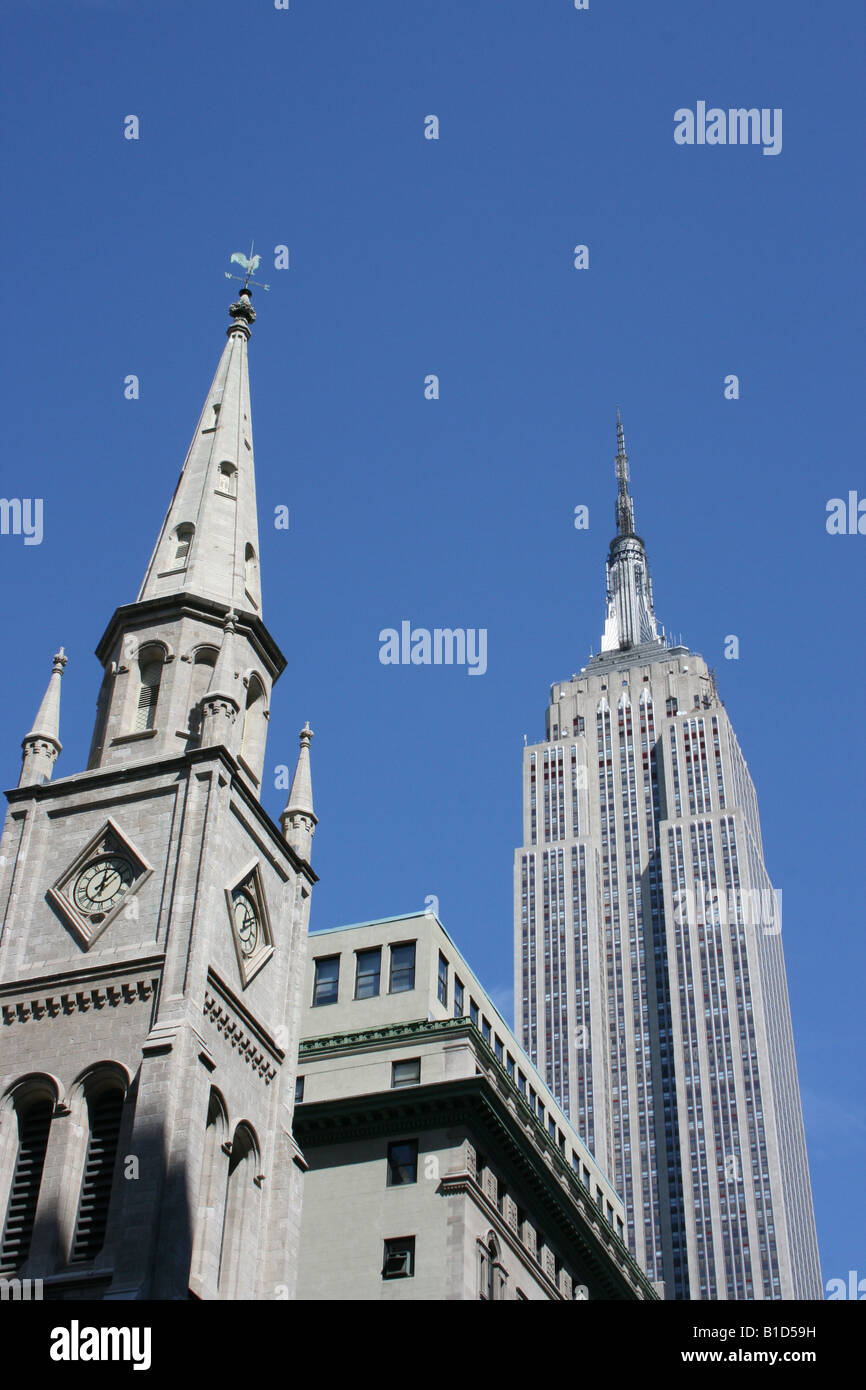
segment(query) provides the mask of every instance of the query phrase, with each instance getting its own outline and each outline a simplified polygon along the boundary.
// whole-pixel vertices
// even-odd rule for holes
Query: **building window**
[[[417,1182],[418,1150],[418,1139],[389,1142],[387,1152],[387,1186],[409,1185]]]
[[[194,531],[193,524],[185,523],[178,526],[175,533],[176,544],[174,562],[177,567],[186,567]]]
[[[255,600],[255,590],[258,584],[258,563],[255,551],[252,545],[248,543],[245,548],[245,588],[249,596]]]
[[[304,1097],[305,1079],[304,1075],[297,1075],[295,1083],[295,1093],[294,1095],[295,1103],[303,1103]]]
[[[326,958],[315,959],[315,976],[312,1006],[332,1004],[338,1002],[339,955]]]
[[[0,1270],[7,1273],[18,1270],[28,1258],[32,1237],[54,1103],[53,1095],[31,1093],[16,1101],[15,1107],[18,1135],[18,1148],[12,1180],[0,1254]]]
[[[382,1275],[383,1279],[390,1279],[414,1276],[415,1268],[415,1236],[388,1239],[384,1243],[384,1257]]]
[[[420,1077],[421,1063],[420,1058],[416,1058],[392,1062],[392,1077],[391,1084],[392,1088],[400,1088],[420,1084]]]
[[[219,465],[218,481],[217,488],[219,492],[231,496],[235,496],[237,492],[237,470],[230,462],[224,462]]]
[[[676,697],[668,697],[666,701],[666,715],[669,717],[676,715],[678,708],[678,702]]]
[[[144,649],[139,656],[139,688],[134,727],[134,732],[144,732],[155,728],[155,718],[164,661],[164,653],[162,648],[150,646]]]
[[[484,1040],[489,1044],[491,1040],[491,1025],[487,1019],[482,1015],[482,1023],[481,1030]]]
[[[614,1212],[612,1204],[608,1201],[606,1204],[606,1210],[607,1220],[610,1225],[613,1226]]]
[[[494,1045],[494,1051],[497,1059],[501,1064],[504,1059],[504,1048],[502,1040],[497,1036],[495,1036]]]
[[[250,677],[247,689],[241,745],[241,758],[256,775],[260,769],[260,763],[263,756],[266,728],[265,694],[263,685],[256,675]]]
[[[515,1078],[515,1059],[509,1054],[507,1054],[506,1063],[507,1074],[513,1082]]]
[[[478,1006],[474,1000],[470,996],[470,1021],[478,1028],[479,1020],[479,1011]]]
[[[355,998],[360,999],[378,996],[380,991],[381,955],[381,947],[356,952],[356,967]]]
[[[525,1097],[526,1095],[526,1085],[527,1085],[525,1076],[519,1069],[517,1075],[518,1088],[521,1094]]]
[[[391,946],[390,983],[389,989],[391,993],[410,991],[415,988],[415,942]]]
[[[101,1251],[105,1242],[118,1141],[125,1093],[119,1081],[113,1080],[92,1090],[87,1099],[89,1137],[70,1264],[93,1260]]]
[[[582,1166],[582,1181],[584,1186],[589,1190],[590,1186],[590,1172],[587,1166]]]
[[[499,1244],[491,1232],[486,1243],[479,1245],[479,1298],[484,1301],[494,1301],[502,1295],[502,1283],[500,1271],[498,1267],[499,1255]]]
[[[548,1118],[548,1131],[551,1137],[555,1139],[556,1133],[556,1127],[554,1119],[551,1115]]]
[[[454,987],[454,1018],[462,1017],[464,1012],[464,987],[459,978],[455,976]]]
[[[448,962],[440,952],[438,962],[438,971],[437,992],[439,1001],[442,1005],[447,1007],[448,985]]]

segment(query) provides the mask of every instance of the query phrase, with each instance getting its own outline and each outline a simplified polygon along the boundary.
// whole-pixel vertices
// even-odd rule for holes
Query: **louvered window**
[[[88,1102],[90,1132],[71,1262],[89,1261],[99,1254],[104,1244],[124,1096],[122,1091],[115,1086],[102,1091]]]
[[[25,1104],[18,1112],[19,1142],[0,1254],[0,1271],[18,1270],[24,1263],[29,1254],[46,1151],[53,1106],[50,1098],[42,1097]]]
[[[136,713],[135,732],[142,732],[154,728],[156,708],[159,692],[162,670],[162,660],[151,660],[141,666],[141,682]]]

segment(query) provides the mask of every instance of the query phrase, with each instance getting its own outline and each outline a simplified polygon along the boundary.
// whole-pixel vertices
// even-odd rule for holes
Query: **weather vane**
[[[261,255],[253,255],[254,243],[251,242],[251,248],[249,258],[241,252],[236,252],[231,255],[230,262],[239,264],[246,272],[245,278],[225,272],[226,278],[242,281],[242,289],[247,289],[250,284],[265,290],[269,290],[269,285],[250,279],[257,270],[261,261]]]

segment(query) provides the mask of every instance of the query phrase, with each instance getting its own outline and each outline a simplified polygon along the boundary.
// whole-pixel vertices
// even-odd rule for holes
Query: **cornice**
[[[227,605],[185,591],[119,606],[114,612],[95,650],[95,654],[103,667],[109,659],[114,642],[121,631],[183,616],[202,619],[222,628],[229,609]],[[267,667],[272,681],[276,681],[285,669],[287,661],[270,632],[260,617],[245,610],[236,610],[236,632],[249,639]]]

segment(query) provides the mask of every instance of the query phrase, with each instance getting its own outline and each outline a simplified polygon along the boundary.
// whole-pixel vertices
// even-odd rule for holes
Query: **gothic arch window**
[[[154,728],[159,693],[165,657],[164,649],[156,645],[149,645],[142,649],[138,657],[139,679],[138,696],[135,711],[134,732],[145,732]]]
[[[226,1171],[228,1164],[228,1113],[223,1097],[216,1088],[211,1088],[207,1113],[191,1270],[191,1282],[199,1296],[214,1292],[224,1220],[224,1204],[226,1196]]]
[[[255,600],[255,594],[258,588],[258,560],[253,546],[247,542],[245,549],[245,587],[248,595]]]
[[[85,1097],[87,1117],[87,1147],[70,1258],[70,1263],[80,1263],[93,1260],[103,1248],[106,1236],[126,1087],[116,1069],[98,1068],[85,1081]]]
[[[264,755],[264,748],[266,719],[264,686],[258,676],[254,674],[249,677],[247,691],[240,756],[247,767],[255,777],[259,777]]]
[[[175,541],[174,564],[179,568],[186,568],[194,532],[194,526],[190,523],[183,523],[175,529]]]
[[[257,1254],[258,1199],[259,1191],[256,1181],[259,1161],[258,1147],[254,1133],[248,1125],[242,1123],[236,1127],[231,1144],[225,1197],[221,1245],[217,1280],[220,1299],[234,1299],[254,1296],[252,1290],[244,1285],[244,1278],[255,1271]]]
[[[50,1080],[39,1077],[22,1082],[13,1092],[10,1107],[15,1117],[14,1154],[8,1155],[12,1165],[11,1179],[0,1245],[0,1275],[19,1271],[29,1257],[52,1117],[56,1099],[56,1089]]]
[[[233,497],[237,495],[237,469],[231,462],[223,462],[219,465],[217,485],[217,490],[221,493]]]
[[[209,647],[201,647],[194,654],[190,680],[190,687],[188,701],[189,710],[188,725],[190,735],[194,738],[200,737],[201,729],[201,702],[210,685],[218,654],[217,649]]]

